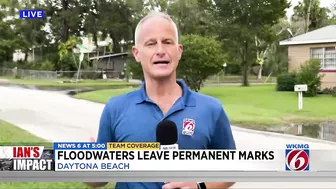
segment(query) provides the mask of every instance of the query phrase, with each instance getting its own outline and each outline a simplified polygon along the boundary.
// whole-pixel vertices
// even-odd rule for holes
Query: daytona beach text
[[[193,151],[187,151],[183,150],[175,151],[123,151],[95,150],[55,150],[56,158],[55,160],[119,160],[240,160],[245,161],[255,160],[257,161],[274,160],[274,151],[245,151],[223,150],[215,150]]]
[[[103,170],[122,169],[129,169],[129,163],[57,163],[57,169],[68,170],[76,170],[80,169],[83,170]]]

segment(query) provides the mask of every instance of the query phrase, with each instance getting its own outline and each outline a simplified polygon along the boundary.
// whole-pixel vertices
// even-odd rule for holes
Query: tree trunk
[[[119,40],[113,32],[110,32],[110,36],[112,40],[113,44],[113,45],[112,49],[113,53],[120,53],[121,51],[120,41]]]
[[[121,51],[121,47],[119,43],[116,39],[113,39],[113,52],[116,53],[120,53]]]
[[[258,78],[256,79],[261,80],[262,78],[262,73],[263,67],[264,66],[260,65],[258,76]]]
[[[244,64],[243,62],[244,66],[243,64],[243,77],[242,86],[249,86],[248,77],[248,69],[249,71],[248,66],[246,60]]]
[[[62,37],[62,41],[65,42],[68,40],[69,36],[69,28],[68,23],[66,18],[64,18],[63,21],[63,28]],[[67,0],[62,0],[62,6],[63,10],[67,10],[69,5],[68,4]]]
[[[25,55],[24,60],[26,63],[28,60],[28,55],[29,51],[27,50],[28,51],[24,51]]]
[[[306,26],[305,31],[305,33],[309,32],[309,28],[310,22],[309,24],[310,20],[310,15],[312,3],[312,0],[309,0],[308,11],[307,12],[306,19],[305,23],[306,21],[305,28]]]
[[[246,40],[244,43],[243,55],[242,68],[243,75],[242,86],[249,86],[248,79],[248,72],[249,68],[248,70],[249,66],[247,60],[247,56],[248,44]]]

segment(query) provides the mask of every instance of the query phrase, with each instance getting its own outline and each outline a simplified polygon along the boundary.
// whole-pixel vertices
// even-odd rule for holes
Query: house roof
[[[293,45],[308,44],[325,43],[329,43],[336,42],[336,25],[330,25],[325,27],[306,33],[280,42],[280,45]]]

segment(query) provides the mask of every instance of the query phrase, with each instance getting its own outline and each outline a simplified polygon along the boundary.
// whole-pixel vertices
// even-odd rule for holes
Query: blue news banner
[[[54,143],[54,148],[55,152],[57,150],[107,150],[107,144],[105,143],[100,143],[82,142],[77,142],[73,143],[65,142],[56,142],[58,143]]]

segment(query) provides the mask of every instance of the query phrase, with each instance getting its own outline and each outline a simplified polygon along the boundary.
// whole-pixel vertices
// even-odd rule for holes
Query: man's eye
[[[174,45],[175,44],[174,41],[168,41],[164,44],[170,45]]]

